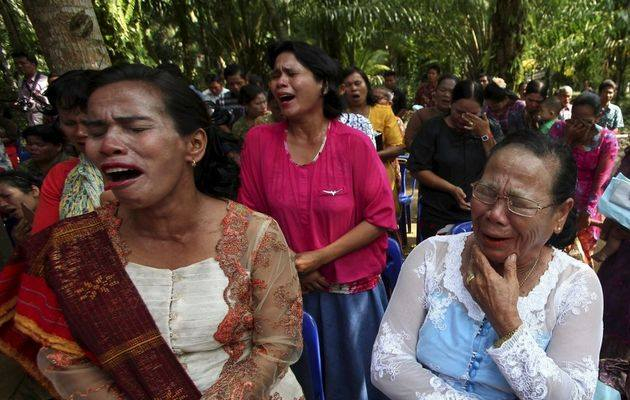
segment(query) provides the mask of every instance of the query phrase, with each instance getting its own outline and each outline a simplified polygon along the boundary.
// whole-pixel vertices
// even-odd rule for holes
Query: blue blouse
[[[602,335],[602,295],[598,279],[592,269],[554,248],[552,258],[536,286],[525,296],[518,299],[518,311],[523,323],[514,335],[498,348],[493,347],[498,335],[464,285],[461,270],[461,254],[469,233],[459,235],[430,238],[414,249],[405,262],[395,290],[384,317],[374,348],[372,362],[372,382],[391,399],[554,399],[592,399],[597,381],[597,365]]]

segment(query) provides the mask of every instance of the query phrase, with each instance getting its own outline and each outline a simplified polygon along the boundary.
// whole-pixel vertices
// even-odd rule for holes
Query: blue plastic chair
[[[457,234],[467,232],[472,232],[473,228],[472,225],[472,221],[468,221],[457,224],[451,228],[450,234]]]
[[[388,238],[387,263],[386,268],[382,274],[383,281],[389,298],[392,294],[402,267],[403,259],[401,248],[396,240],[392,238]]]
[[[304,350],[306,353],[309,366],[315,399],[320,400],[325,400],[323,385],[322,367],[319,340],[317,325],[313,317],[306,312],[303,312],[303,327],[302,332],[304,344]]]
[[[398,223],[400,232],[406,245],[407,239],[406,240],[407,233],[411,233],[411,205],[413,197],[413,194],[416,188],[416,179],[411,176],[411,193],[407,194],[407,169],[406,165],[407,161],[405,158],[397,158],[400,166],[401,178],[401,185],[398,196],[398,200],[401,207],[400,217]]]

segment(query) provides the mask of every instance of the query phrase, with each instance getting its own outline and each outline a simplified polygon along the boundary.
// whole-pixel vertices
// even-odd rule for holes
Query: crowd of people
[[[319,337],[323,390],[326,399],[594,399],[595,393],[624,392],[630,363],[630,320],[627,290],[630,257],[629,148],[619,166],[619,137],[624,130],[622,111],[613,102],[618,86],[606,78],[595,92],[586,90],[576,96],[568,85],[551,94],[547,81],[533,79],[520,85],[516,94],[502,78],[481,74],[474,80],[442,72],[439,65],[430,65],[410,105],[392,70],[376,80],[354,65],[344,69],[321,49],[303,42],[287,41],[270,46],[267,56],[270,78],[264,79],[235,64],[207,75],[202,91],[185,80],[177,65],[122,64],[99,71],[75,70],[53,77],[40,72],[32,55],[16,53],[13,60],[24,77],[11,113],[24,113],[27,126],[20,130],[7,109],[0,121],[0,207],[5,263],[0,272],[0,361],[0,395],[36,399],[314,399],[318,388],[302,337],[303,313],[314,319]],[[419,184],[417,244],[406,258],[392,294],[386,291],[383,280],[389,242],[399,240],[401,163]],[[450,227],[471,221],[473,231],[450,235]]]

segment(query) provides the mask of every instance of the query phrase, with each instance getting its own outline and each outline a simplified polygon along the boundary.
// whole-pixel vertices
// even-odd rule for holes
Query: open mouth
[[[284,105],[288,103],[294,99],[295,97],[294,95],[288,94],[283,94],[278,97],[278,98],[281,104]]]
[[[122,182],[128,180],[134,179],[140,176],[142,173],[138,170],[130,168],[111,168],[104,173],[110,181],[115,182]]]
[[[104,190],[116,189],[131,183],[143,174],[142,170],[130,165],[122,165],[113,165],[101,166],[104,176],[108,180]]]

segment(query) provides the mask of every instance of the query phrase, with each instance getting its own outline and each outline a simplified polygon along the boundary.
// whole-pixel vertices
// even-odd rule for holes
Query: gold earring
[[[197,164],[196,160],[193,159],[191,163],[192,167],[195,168]]]

